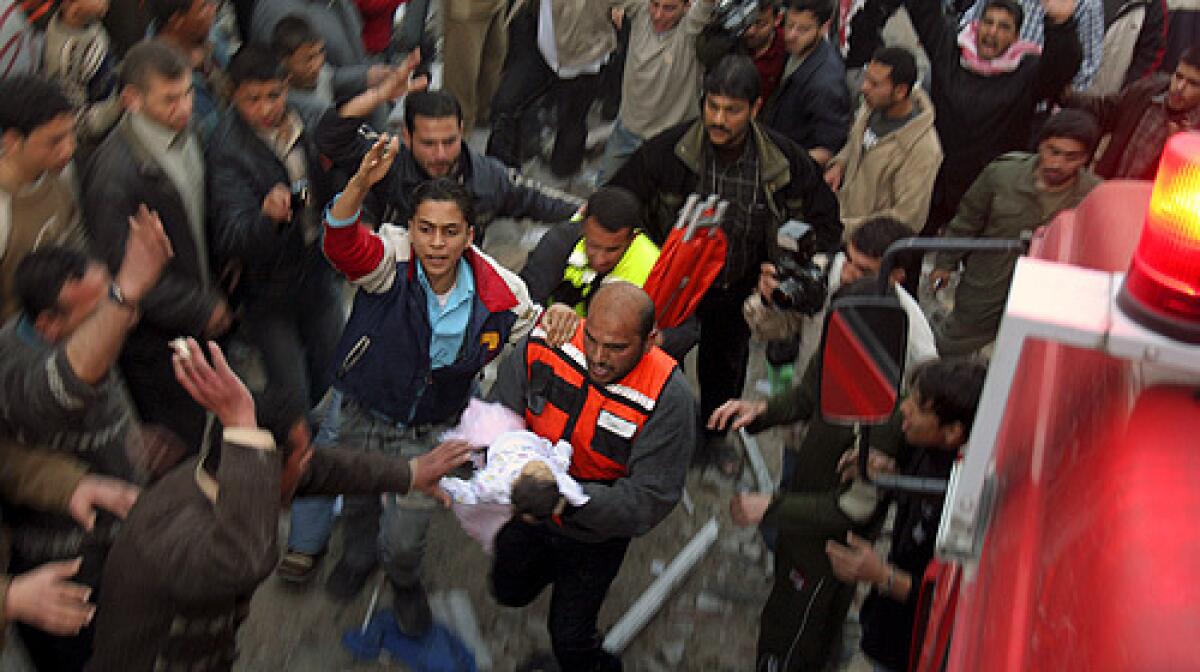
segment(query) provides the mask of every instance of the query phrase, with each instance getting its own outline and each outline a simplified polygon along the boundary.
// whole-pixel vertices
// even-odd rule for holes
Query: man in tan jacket
[[[921,230],[928,213],[933,183],[942,160],[942,150],[934,128],[934,109],[928,95],[914,87],[917,75],[916,60],[909,51],[898,46],[879,49],[867,66],[861,90],[864,99],[850,131],[847,143],[826,167],[825,181],[837,193],[846,240],[867,219],[884,216],[892,218],[908,226],[915,234]]]

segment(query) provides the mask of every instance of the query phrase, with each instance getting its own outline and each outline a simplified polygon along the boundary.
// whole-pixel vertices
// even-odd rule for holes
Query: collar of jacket
[[[124,139],[138,165],[138,171],[141,176],[157,179],[166,179],[166,173],[134,129],[132,125],[131,113],[127,112],[122,115],[116,129]],[[174,191],[174,184],[169,184],[170,188]]]
[[[906,149],[910,148],[923,138],[926,133],[934,132],[935,113],[933,104],[927,93],[922,88],[914,87],[911,95],[917,114],[901,127],[890,133],[878,141],[877,146],[887,143],[895,142]],[[850,133],[850,138],[861,138],[869,123],[873,110],[863,103],[856,117]]]
[[[790,181],[790,166],[787,158],[769,137],[762,126],[756,121],[751,121],[750,132],[750,140],[755,143],[763,185],[768,194],[773,194],[787,185]],[[675,155],[693,173],[698,175],[702,172],[703,149],[706,137],[703,121],[698,120],[687,129],[674,148]]]
[[[491,259],[480,253],[474,244],[464,250],[462,257],[471,271],[475,285],[475,296],[489,313],[499,313],[516,308],[520,302],[504,277],[497,269]],[[408,281],[416,285],[417,281],[416,268],[420,261],[413,254],[406,269]]]

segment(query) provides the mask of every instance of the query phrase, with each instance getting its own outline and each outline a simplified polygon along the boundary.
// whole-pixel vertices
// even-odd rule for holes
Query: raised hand
[[[253,398],[241,380],[230,368],[219,346],[211,340],[208,345],[213,364],[209,364],[196,341],[189,337],[184,345],[178,347],[171,358],[176,378],[194,400],[206,409],[214,413],[225,428],[256,428],[257,423]]]
[[[164,231],[157,213],[150,211],[144,204],[139,206],[137,212],[129,218],[130,230],[126,241],[124,257],[116,276],[116,282],[126,299],[131,302],[136,303],[156,284],[163,270],[173,254],[171,243]]]
[[[1062,24],[1071,18],[1074,13],[1076,6],[1076,0],[1042,0],[1042,5],[1046,15],[1054,25]]]
[[[376,184],[386,176],[399,150],[399,138],[385,133],[380,135],[374,144],[363,157],[357,172],[351,179],[351,186],[359,186],[365,190]]]
[[[401,64],[382,76],[379,83],[375,88],[381,98],[388,101],[393,101],[405,95],[409,92],[423,90],[428,84],[427,78],[423,75],[412,79],[412,74],[420,64],[420,50],[415,48]]]

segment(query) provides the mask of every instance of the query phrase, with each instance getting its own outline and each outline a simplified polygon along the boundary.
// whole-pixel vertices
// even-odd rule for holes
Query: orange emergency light
[[[1165,336],[1190,343],[1200,343],[1200,132],[1178,133],[1167,142],[1159,167],[1142,233],[1117,301],[1118,306],[1135,321]]]

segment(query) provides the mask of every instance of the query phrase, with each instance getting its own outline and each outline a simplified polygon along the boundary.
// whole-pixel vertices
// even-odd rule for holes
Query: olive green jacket
[[[962,199],[955,217],[948,225],[945,236],[958,238],[1015,239],[1051,221],[1060,211],[1073,208],[1101,181],[1090,170],[1084,169],[1075,183],[1064,191],[1051,193],[1039,190],[1035,184],[1036,154],[1015,152],[1002,155],[987,166]],[[968,354],[988,344],[995,338],[1007,299],[1018,255],[1014,254],[945,252],[936,256],[935,268],[955,270],[961,262],[963,269],[955,295],[954,309],[938,333],[938,351],[943,356]]]

